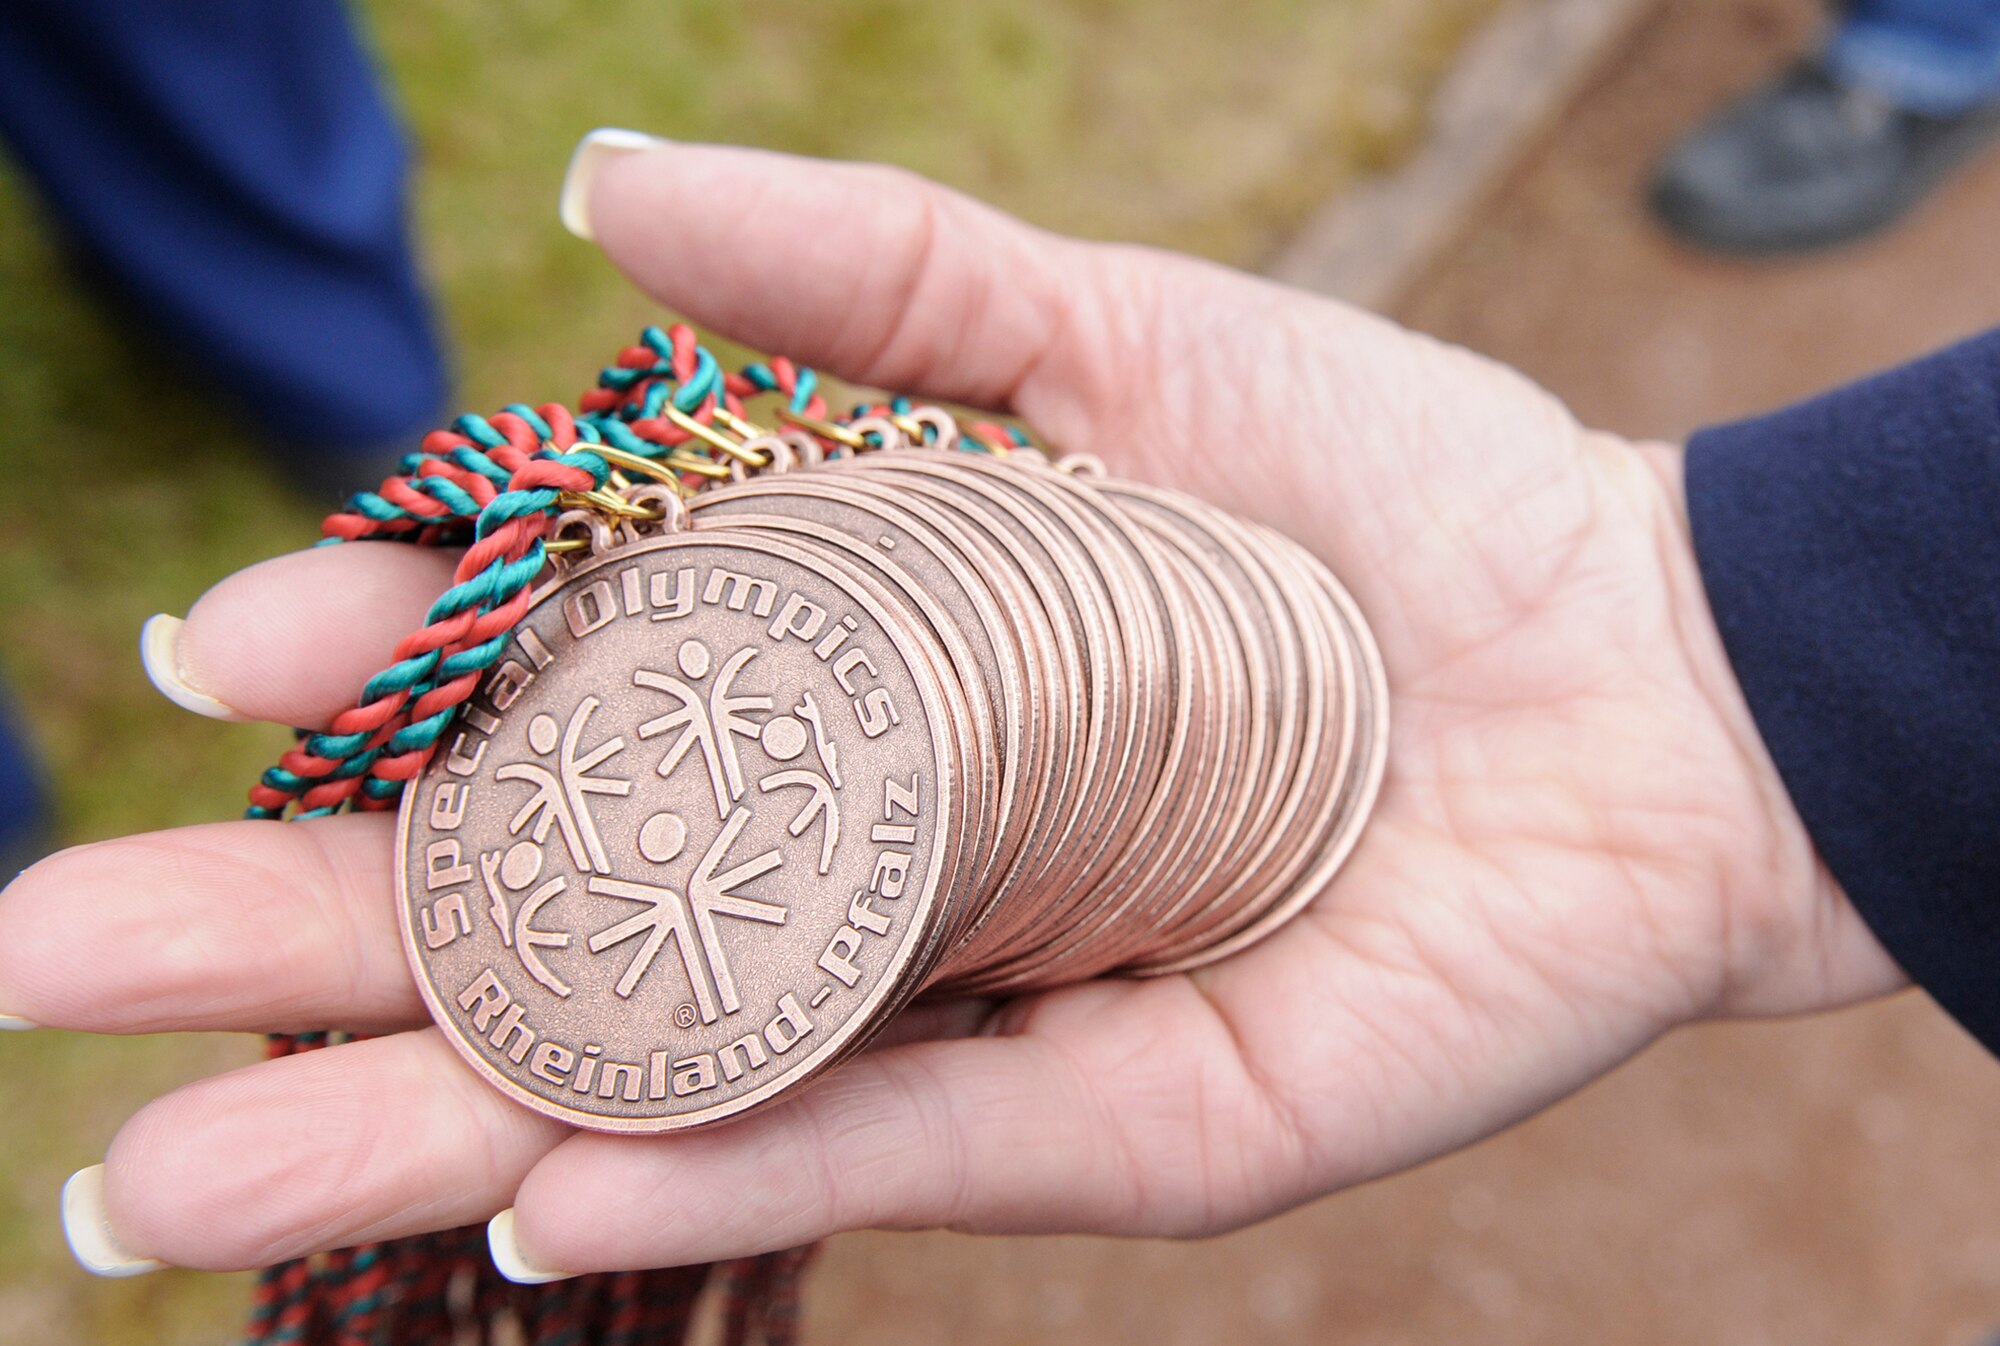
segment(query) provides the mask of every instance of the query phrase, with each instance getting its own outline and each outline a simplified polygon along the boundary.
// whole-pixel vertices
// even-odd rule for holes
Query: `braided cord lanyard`
[[[727,373],[687,326],[648,329],[607,368],[573,413],[559,404],[510,406],[490,417],[467,415],[429,436],[377,490],[360,492],[323,523],[324,544],[378,540],[465,548],[449,588],[431,605],[424,625],[397,644],[392,663],[367,681],[356,703],[321,732],[306,731],[250,791],[249,818],[305,818],[394,807],[506,645],[559,541],[551,535],[565,509],[613,504],[621,461],[641,459],[685,494],[771,462],[748,441],[760,433],[746,418],[746,402],[768,395],[780,419],[806,434],[826,456],[855,452],[881,441],[866,425],[890,422],[929,441],[936,423],[919,423],[906,399],[857,407],[849,416],[831,421],[814,372],[777,358]],[[524,1341],[539,1346],[651,1346],[680,1341],[713,1270],[724,1298],[724,1337],[731,1346],[782,1345],[795,1339],[801,1276],[811,1248],[703,1267],[589,1276],[533,1289],[506,1282],[490,1265],[483,1226],[470,1227],[290,1261],[262,1272],[244,1346],[485,1346]],[[957,442],[969,448],[1005,453],[1030,441],[1013,427],[978,420],[957,426]],[[268,1054],[282,1056],[352,1040],[352,1034],[273,1035]]]

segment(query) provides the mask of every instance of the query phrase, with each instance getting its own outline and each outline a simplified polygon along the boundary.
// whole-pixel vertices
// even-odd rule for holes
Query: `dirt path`
[[[1158,1343],[1537,1343],[1566,1342],[1973,1346],[2000,1321],[2000,1067],[1917,996],[1806,1023],[1712,1027],[1681,1034],[1535,1122],[1453,1158],[1224,1239],[1189,1246],[1092,1240],[978,1240],[945,1235],[857,1235],[832,1244],[810,1299],[810,1339],[822,1344]],[[1987,157],[1892,239],[1804,264],[1754,267],[1709,261],[1675,249],[1649,227],[1635,202],[1651,160],[1691,119],[1795,50],[1818,16],[1805,2],[1678,0],[1646,27],[1398,310],[1404,320],[1517,365],[1565,396],[1586,421],[1631,434],[1677,436],[1702,423],[1772,406],[2000,321],[2000,154]]]
[[[1683,127],[1796,50],[1818,15],[1809,2],[1678,0],[1641,31],[1632,49],[1596,82],[1541,150],[1484,210],[1444,261],[1396,307],[1402,320],[1513,363],[1565,397],[1585,421],[1629,434],[1679,436],[1704,423],[1767,408],[1992,326],[2000,317],[2000,155],[1991,152],[1887,238],[1804,262],[1748,264],[1708,259],[1668,242],[1645,218],[1638,201],[1653,161]]]

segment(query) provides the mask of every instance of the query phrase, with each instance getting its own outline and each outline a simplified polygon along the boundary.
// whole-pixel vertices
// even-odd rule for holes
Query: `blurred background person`
[[[448,381],[434,314],[417,273],[407,222],[408,148],[341,0],[167,0],[135,5],[116,0],[15,0],[0,9],[0,133],[37,189],[83,275],[249,417],[288,471],[317,491],[338,495],[392,462],[443,407]]]
[[[286,474],[327,504],[388,471],[444,407],[448,378],[435,316],[419,277],[407,223],[406,144],[342,0],[156,0],[14,0],[0,8],[0,133],[34,186],[77,273],[132,326],[240,413]],[[43,848],[48,810],[32,755],[0,702],[0,863],[10,873]]]
[[[1651,200],[1658,217],[1676,236],[1710,250],[1737,253],[1794,253],[1860,238],[1895,223],[1956,168],[2000,135],[2000,0],[1857,0],[1841,9],[1817,46],[1789,68],[1701,125],[1668,153],[1653,183]]]

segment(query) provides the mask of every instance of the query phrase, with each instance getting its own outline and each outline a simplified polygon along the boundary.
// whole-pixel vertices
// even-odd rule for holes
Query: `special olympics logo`
[[[793,838],[819,827],[818,872],[828,873],[841,835],[838,752],[809,690],[789,712],[777,712],[775,695],[738,688],[758,653],[746,645],[718,664],[704,643],[690,638],[677,646],[673,673],[640,668],[632,682],[667,698],[664,712],[637,725],[638,740],[666,740],[654,772],[671,780],[692,760],[702,763],[719,824],[681,884],[654,872],[675,866],[689,849],[691,825],[679,811],[659,810],[640,823],[631,843],[650,869],[641,877],[617,876],[591,807],[592,796],[630,797],[634,783],[614,772],[631,745],[619,734],[591,744],[590,718],[603,704],[594,696],[584,696],[562,724],[545,711],[531,718],[525,734],[534,759],[502,765],[495,779],[520,782],[530,791],[508,824],[510,846],[478,856],[490,919],[531,978],[562,999],[574,990],[547,965],[545,952],[570,948],[582,931],[547,928],[546,909],[571,889],[567,875],[542,879],[554,833],[589,894],[640,908],[582,939],[592,956],[637,943],[613,989],[627,999],[642,985],[670,940],[693,997],[674,1014],[683,1029],[740,1011],[741,1001],[718,930],[720,917],[781,926],[788,919],[785,906],[744,890],[784,865],[784,854],[775,848],[732,862],[731,851],[753,817],[740,740],[754,741],[771,767],[755,780],[758,796],[804,790],[804,800],[786,828]]]

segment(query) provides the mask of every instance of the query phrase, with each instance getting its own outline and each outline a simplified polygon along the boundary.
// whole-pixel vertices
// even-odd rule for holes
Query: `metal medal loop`
[[[826,440],[851,455],[919,447],[944,451],[956,448],[962,440],[956,419],[938,407],[921,405],[907,412],[865,415],[841,424],[781,409],[775,414],[786,426],[776,431],[766,430],[721,409],[715,417],[742,437],[733,438],[669,406],[667,417],[720,457],[706,460],[680,453],[653,460],[603,444],[581,445],[605,460],[610,469],[605,487],[589,492],[563,492],[545,547],[555,577],[565,575],[579,555],[599,556],[650,536],[675,533],[688,526],[687,497],[708,484],[739,483],[764,474],[782,474],[800,467],[817,467],[827,460]],[[1095,455],[1076,454],[1056,464],[1060,470],[1102,475],[1105,467]],[[1012,451],[992,444],[986,450],[1004,458]],[[695,476],[700,484],[690,486],[685,477]]]

